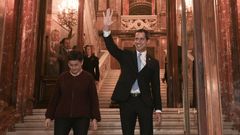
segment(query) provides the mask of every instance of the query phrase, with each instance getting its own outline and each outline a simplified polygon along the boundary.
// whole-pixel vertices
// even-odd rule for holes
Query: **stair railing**
[[[100,53],[101,55],[99,61],[99,70],[100,74],[98,86],[97,85],[98,89],[98,93],[100,89],[101,89],[103,81],[107,74],[107,73],[110,69],[110,56],[109,52],[105,50],[101,50]]]

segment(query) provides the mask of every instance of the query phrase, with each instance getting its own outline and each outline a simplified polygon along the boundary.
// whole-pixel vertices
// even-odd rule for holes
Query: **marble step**
[[[44,129],[36,130],[38,129],[31,130],[27,129],[23,130],[19,130],[6,133],[8,134],[6,135],[53,135],[53,129],[51,128],[49,129]],[[99,128],[98,129],[97,131],[89,130],[89,135],[122,135],[121,129],[120,128],[116,129],[117,128],[112,128],[108,127],[108,129],[103,129],[103,130]],[[184,135],[184,130],[182,129],[178,129],[172,128],[168,129],[158,128],[154,128],[154,135]],[[223,134],[224,135],[239,135],[239,132],[235,130],[228,129],[224,129]],[[197,129],[191,129],[191,135],[198,135],[198,133]],[[135,133],[135,135],[139,135],[139,128],[136,128]],[[72,135],[72,133],[69,134]]]
[[[183,108],[164,108],[162,109],[163,113],[172,113],[170,112],[177,113],[181,113],[183,112]],[[119,109],[117,108],[100,108],[100,111],[103,112],[114,112],[119,113]],[[45,113],[46,111],[46,109],[33,109],[32,112],[33,114],[37,113],[35,114],[40,113]],[[190,112],[195,113],[196,113],[197,110],[194,108],[190,108]]]
[[[106,101],[104,102],[109,101],[107,102],[111,101],[111,95],[107,96],[108,95],[100,95],[98,98],[100,103],[102,103],[102,101]],[[162,97],[162,103],[165,102],[166,102],[167,98],[166,97]],[[110,97],[109,98],[109,96],[110,96]]]
[[[163,121],[164,120],[177,120],[181,119],[180,120],[184,118],[185,117],[181,114],[174,114],[162,113],[161,117]],[[115,113],[113,114],[109,113],[107,114],[101,113],[101,117],[104,119],[120,119],[120,117],[119,113]],[[38,114],[36,115],[28,115],[24,117],[24,121],[26,120],[30,120],[41,119],[45,117],[44,114]],[[190,114],[190,119],[196,119],[196,116],[198,115]]]
[[[162,110],[162,114],[183,114],[183,109],[181,108],[163,108]],[[101,115],[102,114],[119,114],[119,109],[117,108],[100,108]],[[47,109],[33,109],[32,113],[33,115],[40,114],[45,114],[46,110]],[[196,114],[197,112],[198,111],[194,108],[191,108],[190,111],[190,113]]]
[[[14,133],[15,132],[10,132],[6,135],[53,135],[53,131],[51,130],[41,130],[39,131],[18,131]],[[109,129],[111,130],[98,130],[94,131],[90,130],[89,131],[88,135],[122,135],[122,133],[121,129],[113,129],[115,130]],[[166,129],[168,130],[162,129],[154,129],[154,135],[184,135],[184,131],[182,130],[170,130]],[[191,133],[191,135],[196,135],[198,134],[196,130],[193,130]],[[136,129],[135,131],[135,135],[140,135],[139,129]],[[72,131],[70,134],[71,135],[73,135]]]
[[[44,124],[44,120],[42,121],[37,122],[33,122],[19,123],[15,124],[14,129],[17,130],[43,130],[45,129]],[[173,122],[163,121],[160,126],[155,122],[153,124],[157,126],[153,126],[156,128],[177,130],[178,129],[184,129],[183,122]],[[118,122],[99,122],[98,125],[99,129],[103,130],[111,128],[112,129],[119,129],[121,128],[121,124],[120,121]],[[191,121],[190,127],[191,125],[191,129],[197,129],[197,127],[196,123],[192,122]],[[138,122],[136,125],[137,128],[139,128]]]
[[[53,135],[53,130],[51,129],[44,129],[46,130],[42,130],[28,131],[24,131],[8,132],[7,135]],[[94,131],[90,129],[88,133],[88,135],[122,135],[122,133],[121,129],[117,129],[101,130],[97,129],[99,130]],[[160,129],[154,129],[154,135],[184,135],[184,130],[176,130],[162,129],[158,128]],[[225,135],[238,135],[240,134],[236,131],[230,130],[224,130],[223,133]],[[196,130],[191,130],[191,135],[198,135],[198,131]],[[135,135],[140,135],[139,130],[140,129],[136,129],[135,131]],[[73,135],[72,130],[69,135]]]
[[[99,99],[99,104],[101,105],[102,104],[106,104],[110,105],[111,101],[110,99],[106,100],[105,98],[104,100],[102,99],[103,100]],[[163,105],[165,102],[162,102]]]
[[[111,93],[103,94],[99,94],[98,96],[99,98],[103,97],[107,99],[111,99],[112,93],[111,91]],[[161,97],[164,102],[163,98],[164,99],[167,99],[167,95],[166,97],[165,94],[161,94],[162,96]]]
[[[23,122],[36,122],[43,121],[45,120],[45,116],[43,115],[39,115],[33,116],[35,115],[30,115],[25,117],[24,116]],[[166,116],[162,115],[162,122],[183,122],[184,120],[183,116]],[[101,115],[102,120],[100,121],[103,122],[120,122],[120,115]],[[191,116],[190,119],[191,122],[195,122],[196,121],[196,117],[195,116]]]
[[[102,87],[99,94],[112,94],[114,89],[114,87],[108,88],[106,88]],[[161,94],[166,94],[167,93],[165,89],[162,89]],[[114,86],[115,86],[115,85],[114,84]]]
[[[117,81],[111,82],[107,81],[109,82],[103,82],[103,83],[102,87],[111,86],[116,86],[114,85],[118,82]]]
[[[44,121],[44,117],[43,119],[35,121],[24,121],[24,123],[16,123],[14,127],[17,130],[34,129],[44,129],[44,125],[43,127]],[[184,124],[182,120],[180,121],[175,120],[175,121],[162,120],[161,125],[159,125],[156,121],[152,122],[154,123],[154,127],[158,127],[164,129],[181,129],[185,128],[183,126]],[[121,128],[121,124],[119,119],[116,120],[110,121],[108,121],[104,120],[98,123],[99,127],[99,129],[103,129],[114,128],[114,129]],[[233,126],[233,123],[229,122],[224,122],[223,124],[223,128],[231,130]],[[196,121],[192,120],[191,121],[190,123],[191,129],[195,129],[197,128],[197,124]],[[140,127],[139,126],[137,121],[136,127]]]
[[[172,119],[162,118],[162,124],[177,124],[175,125],[183,124],[184,121],[183,118],[176,119],[170,118]],[[41,122],[45,120],[45,118],[46,117],[42,116],[41,117],[28,119],[24,119],[24,121],[22,122],[27,123],[34,123]],[[102,117],[102,119],[100,123],[107,124],[109,123],[107,122],[120,122],[120,118],[108,118]],[[194,124],[196,124],[196,120],[193,118],[189,120]],[[230,124],[224,124],[224,126],[228,127],[232,127],[232,124],[228,123]],[[24,123],[20,123],[18,124],[22,124]],[[155,122],[155,119],[154,120]]]
[[[105,95],[100,95],[98,96],[99,100],[100,101],[104,101],[102,100],[109,101],[107,100],[111,101],[111,98],[112,94],[103,94]],[[164,102],[165,102],[167,98],[166,96],[162,96],[161,98],[163,103]]]

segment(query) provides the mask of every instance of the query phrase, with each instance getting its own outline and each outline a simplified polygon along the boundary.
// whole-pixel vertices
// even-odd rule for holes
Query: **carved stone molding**
[[[157,17],[157,15],[131,15],[127,16],[129,15],[123,15],[125,16],[121,16],[121,29],[124,30],[132,30],[143,29],[141,28],[148,30],[160,30],[157,24],[158,24]]]

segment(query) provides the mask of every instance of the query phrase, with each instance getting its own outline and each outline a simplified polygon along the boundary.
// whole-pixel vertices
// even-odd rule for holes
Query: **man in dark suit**
[[[122,50],[118,48],[116,44],[115,44],[111,35],[110,26],[113,22],[112,21],[112,16],[113,12],[109,8],[104,14],[103,25],[103,35],[106,47],[112,56],[115,57],[120,64],[121,69],[121,73],[112,96],[112,100],[118,103],[120,108],[120,115],[123,135],[134,135],[134,131],[136,123],[136,119],[138,118],[140,127],[140,135],[153,135],[153,116],[154,112],[159,123],[160,122],[162,105],[161,104],[160,88],[159,69],[159,62],[155,59],[148,55],[146,48],[149,41],[149,35],[147,31],[143,29],[138,30],[135,34],[135,38],[134,43],[136,51],[132,51]]]

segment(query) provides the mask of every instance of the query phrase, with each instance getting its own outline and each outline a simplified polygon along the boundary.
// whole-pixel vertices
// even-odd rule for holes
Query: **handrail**
[[[101,53],[103,53],[100,58],[99,61],[99,70],[100,74],[98,88],[98,93],[101,88],[103,81],[106,76],[108,71],[110,70],[110,56],[109,52],[105,50],[101,50]]]

